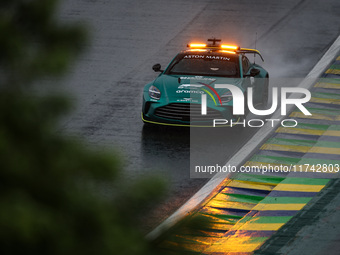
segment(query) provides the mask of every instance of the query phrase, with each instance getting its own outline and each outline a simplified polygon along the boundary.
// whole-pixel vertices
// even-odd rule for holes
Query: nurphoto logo
[[[287,105],[291,104],[296,106],[304,115],[312,115],[304,106],[303,104],[308,102],[311,98],[311,94],[310,91],[304,88],[288,87],[282,87],[280,93],[281,91],[281,115],[283,116],[287,115]],[[240,116],[245,116],[245,99],[244,94],[240,88],[234,85],[228,84],[216,84],[214,88],[222,88],[229,89],[231,94],[233,98],[233,115]],[[272,90],[272,103],[270,109],[264,109],[260,110],[255,108],[253,100],[253,88],[248,86],[247,91],[248,96],[247,99],[247,106],[250,112],[255,115],[260,116],[264,116],[269,115],[273,113],[277,110],[278,104],[278,88],[274,87]],[[229,121],[225,119],[213,119],[213,126],[230,124],[231,125],[240,125],[246,126],[246,121],[244,120],[240,122],[233,122],[233,120]],[[201,115],[207,115],[207,94],[201,94]],[[260,127],[264,125],[264,121],[260,119],[252,119],[247,121],[248,127]],[[293,127],[298,124],[296,120],[292,119],[285,119],[281,121],[281,125],[285,127]],[[288,98],[289,93],[299,93],[305,95],[301,98]],[[279,119],[266,119],[266,121],[271,122],[273,127],[276,121],[279,121]]]

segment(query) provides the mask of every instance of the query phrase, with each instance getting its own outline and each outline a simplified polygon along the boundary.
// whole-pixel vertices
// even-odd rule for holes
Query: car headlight
[[[159,100],[161,96],[161,92],[160,91],[157,87],[153,86],[150,86],[149,91],[149,96],[154,99]]]
[[[230,102],[233,98],[231,92],[229,91],[225,93],[226,94],[221,95],[221,100],[223,105],[224,104]]]

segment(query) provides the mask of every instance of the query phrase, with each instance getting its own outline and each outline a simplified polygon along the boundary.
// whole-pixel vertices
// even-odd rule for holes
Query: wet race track
[[[340,33],[339,22],[340,2],[336,0],[305,0],[299,1],[288,0],[283,2],[264,0],[255,1],[191,0],[182,1],[150,0],[141,1],[135,0],[69,0],[62,4],[61,15],[64,21],[84,20],[90,31],[91,40],[86,51],[80,58],[72,70],[62,83],[65,91],[74,97],[76,108],[72,115],[64,121],[63,128],[86,139],[91,144],[99,147],[103,146],[115,148],[122,152],[125,165],[124,169],[129,179],[155,172],[168,180],[170,190],[168,199],[158,206],[150,217],[145,230],[150,230],[167,217],[197,191],[207,180],[190,178],[189,168],[190,162],[190,130],[185,128],[144,128],[140,117],[142,101],[142,90],[145,84],[153,80],[158,74],[153,72],[151,68],[153,64],[158,63],[165,67],[177,53],[193,40],[204,41],[212,36],[243,47],[255,47],[256,32],[258,38],[256,46],[261,52],[265,60],[263,67],[269,71],[272,87],[276,78],[305,77]],[[221,164],[227,161],[257,130],[256,128],[218,129],[218,139],[210,141],[208,151],[214,150],[212,161]],[[197,136],[205,136],[204,131],[197,130]]]

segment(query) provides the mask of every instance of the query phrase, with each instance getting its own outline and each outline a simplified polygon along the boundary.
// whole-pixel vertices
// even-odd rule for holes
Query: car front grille
[[[207,110],[207,115],[202,115],[201,112],[201,105],[199,104],[181,103],[173,103],[168,105],[160,107],[155,110],[155,115],[159,117],[176,120],[187,121],[199,121],[197,122],[204,121],[211,121],[214,119],[219,119],[223,118],[223,117],[219,111],[208,107]]]

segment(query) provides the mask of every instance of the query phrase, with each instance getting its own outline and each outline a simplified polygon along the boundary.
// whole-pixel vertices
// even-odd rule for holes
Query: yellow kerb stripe
[[[268,150],[285,151],[290,151],[301,152],[305,153],[312,147],[306,146],[294,146],[288,145],[270,144],[263,144],[260,149],[263,150]]]
[[[323,135],[328,136],[340,136],[340,131],[332,130],[328,130],[326,131],[325,131]]]
[[[277,133],[281,133],[298,134],[304,134],[313,135],[317,135],[322,136],[320,135],[331,136],[340,136],[340,131],[334,130],[325,130],[327,131],[321,130],[308,129],[296,128],[291,128],[279,127],[276,131]]]
[[[285,224],[286,223],[247,223],[240,227],[240,230],[248,230],[252,231],[253,230],[264,231],[268,230],[269,231],[273,231],[277,230]]]
[[[275,170],[279,169],[279,171],[283,172],[287,172],[306,173],[304,172],[313,173],[325,173],[338,174],[339,170],[338,172],[336,172],[337,168],[333,165],[327,165],[327,167],[323,167],[323,165],[318,165],[308,164],[310,165],[288,164],[272,163],[253,161],[249,161],[244,165],[246,166],[253,167],[252,172],[264,173],[267,172],[276,172]]]
[[[263,240],[255,241],[254,238],[247,236],[236,236],[234,237],[224,238],[219,242],[212,244],[208,249],[204,250],[204,254],[213,254],[218,253],[225,254],[235,252],[235,253],[239,253],[243,252],[244,253],[253,251],[262,244],[266,240]]]
[[[336,75],[340,74],[340,69],[329,69],[325,72],[328,74],[336,74]]]
[[[320,98],[312,97],[310,101],[309,102],[319,103],[330,104],[336,104],[336,105],[340,104],[340,100],[338,99],[322,98]],[[340,75],[340,71],[339,69],[339,73]]]
[[[323,130],[304,129],[300,128],[291,128],[279,127],[276,131],[277,133],[281,133],[298,134],[304,134],[315,135],[319,135],[319,136],[323,135],[325,131]],[[340,137],[340,132],[339,135]]]
[[[331,154],[340,155],[340,148],[319,147],[315,146],[316,147],[302,146],[289,145],[271,144],[265,144],[259,149],[263,150],[267,150],[284,151],[300,152],[305,153],[314,153],[327,154]]]
[[[340,84],[334,83],[327,83],[323,82],[320,82],[316,83],[314,87],[326,88],[333,89],[340,89]]]
[[[303,204],[266,204],[261,203],[257,205],[253,208],[253,210],[264,211],[269,211],[294,210],[301,210],[306,204],[303,203]]]
[[[234,181],[229,184],[229,187],[233,187],[242,188],[250,189],[265,190],[269,191],[273,189],[273,186],[271,186],[263,184],[250,183],[239,181]]]
[[[223,201],[215,200],[211,200],[206,206],[210,207],[219,208],[227,208],[236,209],[249,210],[253,208],[254,204],[250,203],[232,202]]]
[[[279,183],[274,189],[274,190],[281,191],[288,191],[307,192],[318,192],[323,189],[325,185],[313,185],[301,184],[297,184]]]

